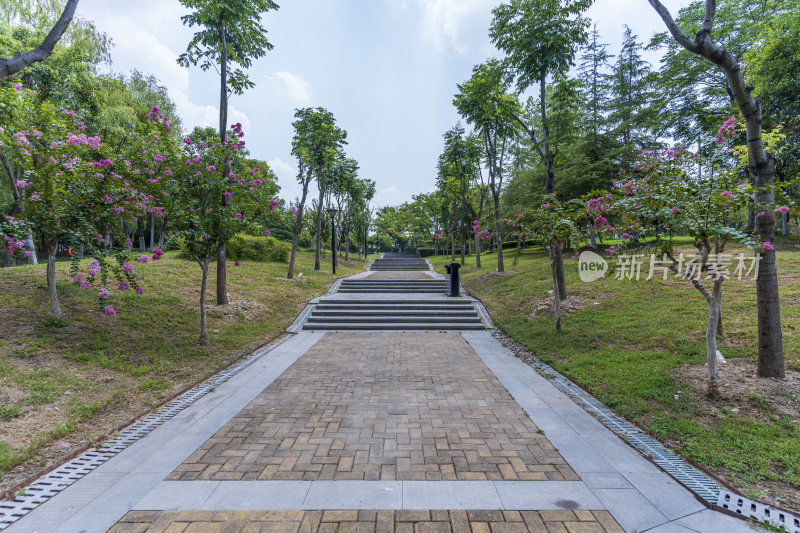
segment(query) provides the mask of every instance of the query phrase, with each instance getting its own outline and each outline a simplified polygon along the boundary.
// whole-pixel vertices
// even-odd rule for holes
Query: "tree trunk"
[[[137,228],[139,244],[139,249],[141,253],[146,252],[146,247],[144,231],[144,223],[140,216],[137,222]]]
[[[463,222],[463,217],[459,225],[460,225],[460,239],[461,257],[460,264],[463,266],[465,263],[465,240]]]
[[[319,182],[319,194],[316,221],[316,236],[315,259],[314,271],[318,272],[321,268],[321,249],[322,245],[321,236],[321,231],[322,217],[324,193],[325,190],[322,182]]]
[[[26,238],[26,244],[28,248],[32,252],[28,259],[30,265],[38,265],[38,259],[32,233],[30,231]]]
[[[50,240],[46,241],[48,258],[46,276],[47,280],[49,297],[53,316],[56,320],[60,320],[63,317],[59,305],[56,282],[56,254],[58,246],[58,240]]]
[[[208,274],[209,265],[210,261],[210,257],[206,256],[200,264],[202,271],[202,277],[200,299],[200,339],[204,341],[207,339],[207,321],[206,298]]]
[[[159,227],[159,241],[158,245],[160,249],[163,249],[164,242],[165,232],[167,228],[167,223],[168,217],[166,214],[161,220]]]
[[[223,14],[219,16],[219,34],[221,50],[220,73],[220,105],[219,126],[220,142],[224,144],[227,130],[228,108],[228,92],[227,81],[228,75],[227,66],[228,54],[226,37],[226,29]],[[217,266],[216,272],[217,305],[228,305],[228,299],[226,277],[227,272],[226,257],[226,242],[218,243],[216,253]],[[227,177],[231,171],[230,162],[227,158],[222,166]],[[227,206],[229,201],[227,196],[223,195],[221,199],[222,206]]]
[[[9,59],[0,59],[0,80],[9,77],[35,62],[41,62],[48,58],[52,53],[55,46],[67,29],[73,17],[78,4],[78,0],[67,0],[63,12],[53,27],[39,46],[35,49],[19,53]]]
[[[302,228],[302,219],[304,210],[304,206],[307,196],[310,178],[303,182],[303,194],[298,209],[293,236],[292,246],[287,277],[289,279],[293,279],[295,264],[296,252],[298,244],[299,234]]]
[[[217,301],[217,305],[228,305],[228,298],[226,280],[226,244],[217,245],[216,255],[217,265],[216,279]]]
[[[551,246],[551,272],[553,283],[553,295],[554,311],[555,325],[556,329],[560,331],[561,327],[561,300],[559,296],[560,291],[558,277],[557,265],[555,261],[556,255],[556,250],[561,248],[558,245],[554,250]]]
[[[150,242],[149,240],[151,250],[155,249],[155,218],[151,213],[150,218]]]
[[[500,216],[499,195],[500,191],[495,189],[494,183],[492,186],[492,192],[494,207],[495,231],[495,235],[497,250],[497,272],[504,272],[503,253],[502,245],[501,224]]]
[[[715,397],[719,396],[718,383],[717,356],[717,332],[718,324],[720,319],[723,277],[714,280],[711,297],[708,302],[709,308],[709,319],[706,333],[707,351],[708,381],[708,396]]]
[[[475,252],[476,264],[476,268],[479,269],[481,268],[481,255],[480,240],[478,236],[476,234],[475,239]]]
[[[782,221],[781,230],[781,234],[785,237],[789,235],[789,214],[787,213],[782,213],[781,223]]]
[[[566,287],[564,278],[564,274],[563,251],[561,246],[557,246],[555,253],[555,263],[559,284],[559,298],[564,301],[567,297]]]

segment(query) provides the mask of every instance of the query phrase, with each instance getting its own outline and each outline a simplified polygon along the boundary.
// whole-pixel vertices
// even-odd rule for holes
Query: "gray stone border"
[[[258,509],[281,510],[355,509],[362,510],[444,509],[533,510],[599,510],[605,508],[584,482],[580,481],[162,481],[134,506],[132,510],[237,510]]]
[[[120,454],[152,433],[196,403],[258,361],[264,356],[283,346],[293,336],[284,336],[269,345],[258,350],[178,397],[155,413],[147,416],[124,429],[114,438],[102,444],[95,450],[88,451],[77,458],[63,464],[27,486],[18,494],[14,501],[0,500],[0,531],[7,529],[31,512],[49,501],[67,488],[83,480],[90,474],[98,470],[108,469],[110,459],[125,456]],[[102,481],[96,486],[102,488]]]
[[[654,528],[674,528],[674,522],[703,533],[718,531],[729,533],[736,531],[753,531],[747,523],[719,512],[711,511],[688,490],[632,448],[557,387],[557,383],[544,377],[502,345],[493,335],[487,332],[462,332],[463,336],[479,356],[570,465],[626,531],[645,531]]]

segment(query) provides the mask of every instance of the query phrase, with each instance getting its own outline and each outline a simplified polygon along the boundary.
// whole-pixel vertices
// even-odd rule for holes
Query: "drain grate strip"
[[[126,448],[181,412],[190,405],[207,394],[217,386],[225,382],[286,341],[288,337],[258,350],[246,358],[232,365],[191,390],[187,391],[152,415],[147,416],[125,428],[112,439],[101,444],[97,449],[86,452],[77,458],[67,462],[41,477],[16,494],[14,501],[0,500],[0,531],[2,531],[31,511],[82,478]]]
[[[729,491],[695,468],[687,464],[677,455],[624,419],[618,416],[600,402],[560,373],[535,357],[526,356],[522,359],[552,383],[557,388],[569,396],[588,412],[596,417],[608,428],[620,436],[695,494],[711,505],[715,505],[735,513],[743,517],[766,523],[782,528],[788,533],[800,533],[800,517],[745,498]],[[494,332],[495,337],[505,338],[500,332]]]

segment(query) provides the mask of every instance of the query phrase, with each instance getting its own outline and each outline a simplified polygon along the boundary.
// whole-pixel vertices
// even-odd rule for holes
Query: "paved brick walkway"
[[[276,533],[516,533],[532,532],[553,533],[623,533],[621,529],[607,511],[446,511],[361,511],[351,510],[329,511],[246,511],[131,511],[109,530],[114,533],[138,533],[149,532],[190,533],[195,532],[218,533],[238,532],[247,533],[265,532]]]
[[[423,333],[416,335],[386,332],[358,333],[329,333],[169,475],[168,480],[488,480],[562,481],[580,479],[468,344],[458,333]]]

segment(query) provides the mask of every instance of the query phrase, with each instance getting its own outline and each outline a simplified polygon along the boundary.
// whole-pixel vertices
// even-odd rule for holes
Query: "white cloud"
[[[277,73],[271,78],[279,84],[286,93],[289,99],[293,104],[300,105],[306,105],[310,103],[311,99],[311,84],[301,76],[288,71],[282,71]]]
[[[297,182],[296,177],[297,172],[291,165],[278,158],[273,158],[268,161],[269,167],[278,178],[278,183],[281,188],[279,196],[289,202],[301,196],[302,192],[300,186]]]
[[[457,52],[465,54],[472,48],[476,42],[483,44],[487,40],[488,28],[491,17],[491,9],[500,3],[499,0],[416,0],[424,13],[424,23],[429,36],[437,45],[442,46],[442,37],[445,37]]]
[[[174,101],[185,130],[190,131],[197,126],[205,127],[209,126],[217,127],[219,122],[219,107],[212,105],[201,105],[193,103],[188,95],[190,87],[190,71],[177,64],[177,54],[165,44],[136,18],[130,15],[122,16],[102,11],[94,16],[100,29],[108,33],[114,42],[112,50],[113,70],[125,73],[137,69],[146,74],[153,74],[169,91],[170,96]],[[246,133],[251,123],[247,116],[233,106],[229,106],[229,125],[238,122],[242,124]]]
[[[379,207],[390,206],[397,206],[401,204],[412,200],[412,193],[402,191],[395,185],[391,185],[391,186],[380,189],[376,193],[374,201],[375,205]]]

